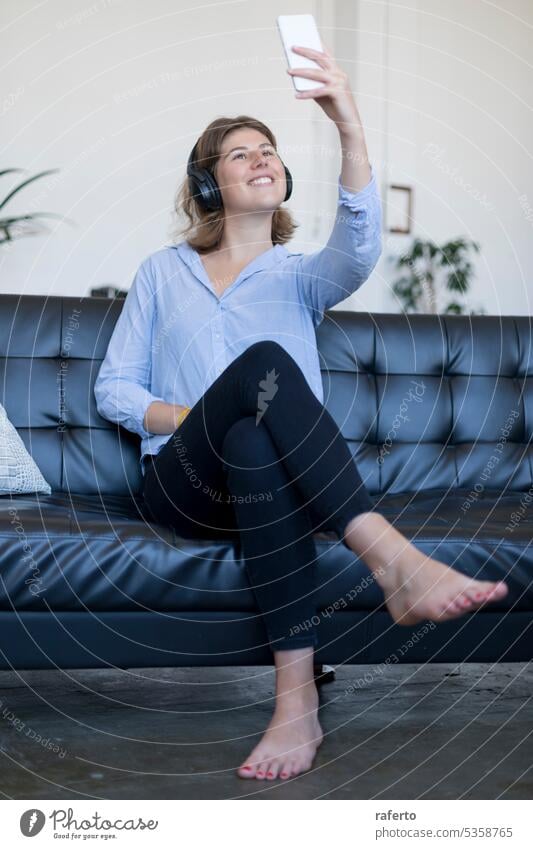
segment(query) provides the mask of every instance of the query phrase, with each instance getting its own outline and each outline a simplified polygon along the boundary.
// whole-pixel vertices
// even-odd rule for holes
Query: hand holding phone
[[[314,99],[327,116],[336,124],[340,132],[347,136],[351,131],[355,135],[355,129],[361,126],[360,120],[347,73],[339,67],[335,59],[327,49],[323,47],[313,15],[296,15],[294,16],[278,16],[277,21],[280,34],[289,66],[288,72],[293,78],[296,91],[295,97],[302,100]],[[298,71],[306,76],[299,76]]]
[[[310,48],[321,52],[324,50],[313,14],[305,14],[303,15],[282,15],[277,17],[277,23],[289,68],[307,68],[320,70],[320,66],[314,60],[292,51],[292,45]],[[306,91],[322,87],[326,84],[308,78],[292,75],[293,83],[296,91]]]

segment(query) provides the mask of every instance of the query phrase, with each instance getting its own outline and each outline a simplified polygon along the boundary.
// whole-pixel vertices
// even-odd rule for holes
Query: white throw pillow
[[[51,495],[51,487],[44,478],[36,464],[28,452],[21,438],[8,418],[4,408],[0,403],[0,494],[9,494],[42,492]]]

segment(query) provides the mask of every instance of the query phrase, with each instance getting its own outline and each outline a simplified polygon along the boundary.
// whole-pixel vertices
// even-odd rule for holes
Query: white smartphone
[[[310,14],[300,15],[281,15],[277,17],[277,23],[280,35],[285,52],[289,68],[309,68],[318,69],[321,67],[313,60],[291,50],[292,46],[299,46],[306,47],[323,52],[323,48],[314,16]],[[317,80],[292,75],[292,80],[296,91],[304,91],[323,87],[325,84]]]

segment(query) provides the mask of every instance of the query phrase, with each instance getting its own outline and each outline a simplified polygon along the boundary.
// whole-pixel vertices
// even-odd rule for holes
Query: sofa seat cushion
[[[94,496],[54,493],[50,496],[17,496],[0,498],[0,610],[111,611],[257,611],[254,595],[248,582],[237,536],[191,540],[178,537],[171,528],[148,522],[141,501],[119,496]],[[421,492],[386,495],[376,499],[376,508],[423,551],[473,577],[507,581],[512,592],[493,610],[533,610],[533,550],[532,546],[533,514],[524,504],[526,493],[516,492],[505,494],[488,490],[468,503],[469,491],[426,490]],[[317,534],[317,610],[373,610],[381,605],[384,597],[364,564],[331,534]]]

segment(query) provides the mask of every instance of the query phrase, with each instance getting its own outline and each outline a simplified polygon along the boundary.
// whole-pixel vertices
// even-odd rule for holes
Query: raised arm
[[[338,209],[333,229],[325,247],[315,253],[299,256],[297,263],[299,296],[312,310],[314,323],[319,325],[325,310],[345,299],[362,285],[369,276],[381,254],[382,209],[375,175],[369,162],[361,119],[350,88],[348,75],[340,69],[327,48],[322,52],[294,45],[293,51],[316,61],[320,69],[296,68],[288,69],[288,73],[313,79],[323,83],[322,87],[294,94],[299,99],[314,99],[336,126],[339,133],[342,161],[342,168],[338,183]]]
[[[344,187],[340,176],[338,182],[338,206],[333,228],[325,247],[313,253],[297,255],[296,262],[298,296],[300,301],[309,307],[315,327],[322,321],[324,311],[331,308],[351,295],[367,280],[381,255],[382,247],[381,236],[382,222],[381,203],[375,177],[372,171],[371,181],[358,193],[348,192]]]

